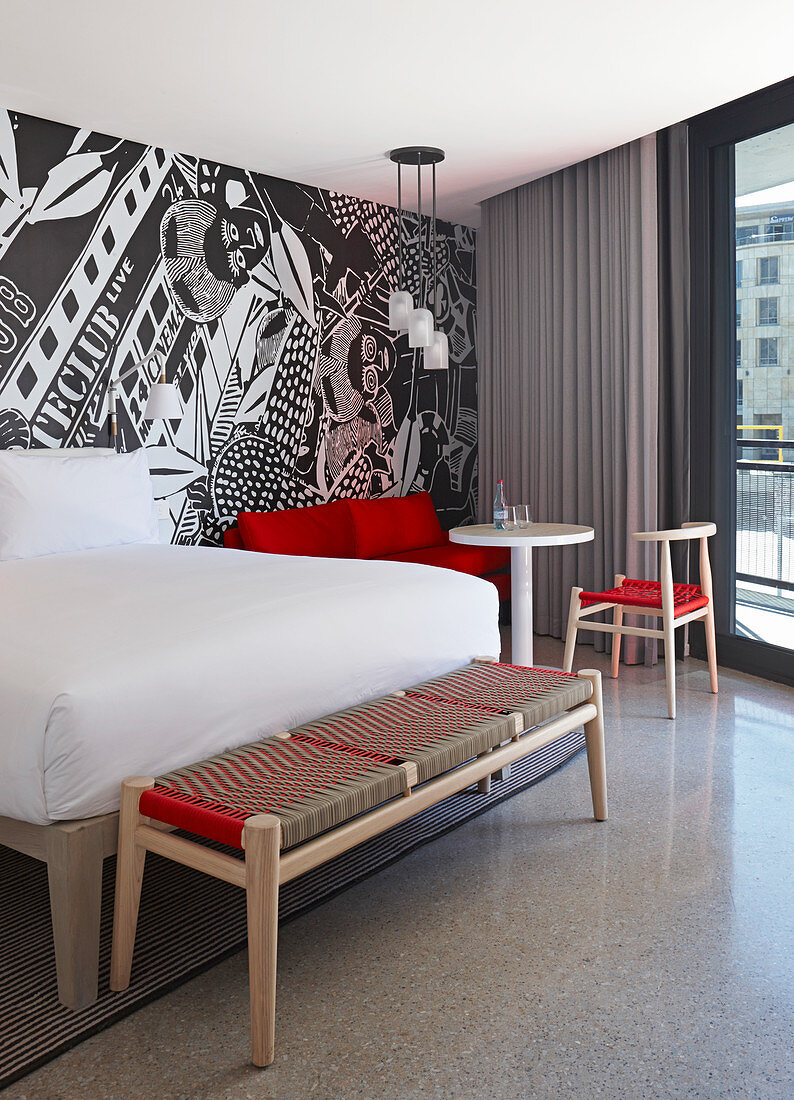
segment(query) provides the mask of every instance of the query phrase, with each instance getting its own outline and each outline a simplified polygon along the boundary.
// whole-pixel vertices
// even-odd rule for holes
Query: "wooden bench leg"
[[[264,1067],[270,1065],[274,1059],[279,879],[279,857],[281,842],[280,822],[274,815],[262,814],[246,820],[244,830],[246,880],[252,1060],[256,1066]]]
[[[135,844],[135,832],[140,821],[139,806],[140,797],[144,791],[153,787],[155,782],[152,777],[132,777],[123,781],[121,795],[112,949],[110,975],[110,989],[116,991],[126,990],[129,986],[146,852]]]
[[[593,686],[591,701],[595,706],[597,711],[596,716],[584,725],[588,767],[594,816],[597,821],[607,820],[607,795],[602,691],[601,672],[593,669],[584,669],[577,674],[581,677],[590,680]]]
[[[101,830],[86,822],[85,826],[54,828],[48,830],[46,851],[59,1001],[67,1007],[78,1011],[96,1002],[98,990],[98,970],[104,846]]]

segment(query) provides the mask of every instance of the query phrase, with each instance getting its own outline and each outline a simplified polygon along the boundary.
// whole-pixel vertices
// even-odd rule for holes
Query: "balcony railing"
[[[774,447],[775,459],[764,461],[741,458],[737,460],[737,520],[736,575],[738,580],[765,585],[794,592],[794,461],[781,461],[779,456],[794,457],[794,441],[779,439],[769,440],[744,438],[736,441],[739,450]]]

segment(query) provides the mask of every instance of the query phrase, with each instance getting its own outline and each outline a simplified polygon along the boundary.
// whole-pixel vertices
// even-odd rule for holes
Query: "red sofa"
[[[509,565],[509,549],[454,545],[441,527],[429,494],[422,492],[406,497],[390,497],[368,500],[340,500],[308,507],[271,512],[243,512],[238,515],[238,525],[224,532],[224,547],[261,552],[307,556],[373,559],[413,562],[456,570],[485,578],[495,585],[503,601],[510,596],[510,572],[499,572]]]

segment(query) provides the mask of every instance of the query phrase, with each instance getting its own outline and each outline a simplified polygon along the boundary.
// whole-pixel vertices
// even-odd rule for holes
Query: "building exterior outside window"
[[[760,338],[758,341],[758,360],[759,366],[766,367],[775,366],[779,366],[778,349],[778,342],[777,338]]]
[[[759,278],[758,280],[760,285],[771,285],[779,283],[779,256],[759,257]]]
[[[794,202],[789,201],[744,207],[737,202],[736,215],[736,257],[737,337],[736,360],[737,382],[741,383],[737,423],[752,425],[774,424],[781,426],[783,439],[794,439],[794,275]],[[778,432],[739,432],[738,436],[774,436]],[[760,457],[748,450],[743,453],[746,458]]]
[[[778,325],[778,309],[779,299],[776,297],[758,298],[758,325]]]

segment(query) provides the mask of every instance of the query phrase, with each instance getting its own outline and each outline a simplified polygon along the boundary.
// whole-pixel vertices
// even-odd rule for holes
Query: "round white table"
[[[449,536],[451,542],[472,545],[511,547],[511,608],[512,630],[512,661],[516,664],[533,666],[532,555],[533,547],[566,545],[586,542],[594,540],[594,529],[586,526],[549,523],[534,523],[526,528],[495,529],[492,524],[462,526],[451,530]]]

